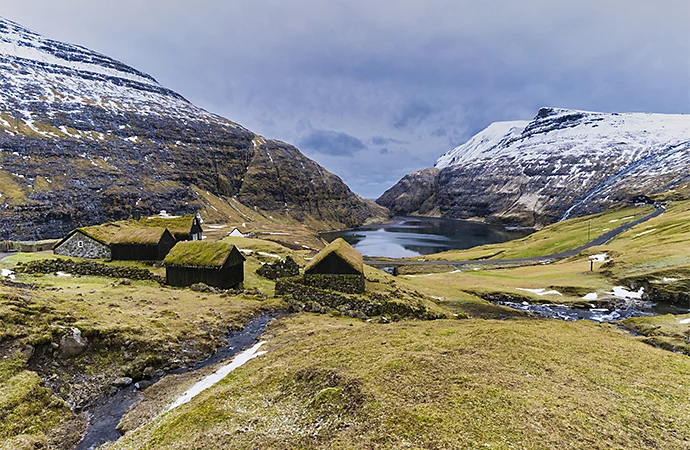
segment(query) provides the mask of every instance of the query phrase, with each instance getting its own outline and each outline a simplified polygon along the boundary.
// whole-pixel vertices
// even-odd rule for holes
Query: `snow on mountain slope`
[[[690,115],[631,113],[601,113],[542,107],[534,120],[527,122],[502,122],[493,124],[462,145],[451,150],[438,159],[435,166],[439,174],[434,182],[427,180],[418,188],[424,195],[402,195],[399,188],[393,187],[376,201],[398,213],[419,212],[415,207],[457,218],[485,218],[491,221],[511,224],[542,225],[583,213],[598,211],[606,206],[639,194],[651,194],[675,188],[687,189],[690,184]],[[411,181],[419,178],[407,176],[404,183],[407,190],[415,190]],[[436,187],[433,193],[427,192],[431,185]]]
[[[7,19],[0,18],[0,72],[2,76],[0,83],[0,108],[17,110],[24,119],[31,120],[31,112],[21,106],[29,102],[68,103],[75,105],[95,105],[106,110],[136,109],[141,114],[170,114],[183,118],[215,120],[234,127],[238,125],[207,112],[191,104],[180,95],[158,84],[154,78],[111,58],[77,45],[68,44],[46,38]]]
[[[235,197],[246,205],[290,215],[294,218],[328,226],[355,226],[371,216],[381,214],[383,209],[353,194],[341,180],[288,144],[259,137],[236,123],[195,106],[177,93],[160,85],[154,78],[116,60],[83,47],[48,39],[9,20],[0,18],[0,239],[36,239],[58,237],[75,227],[164,210],[177,214],[214,207],[197,192],[201,190],[220,197]]]
[[[454,165],[472,163],[501,156],[513,155],[522,159],[537,159],[550,155],[566,153],[570,156],[598,155],[608,152],[618,152],[619,157],[627,161],[634,161],[661,149],[690,139],[690,115],[647,114],[643,113],[619,113],[609,114],[561,109],[543,108],[534,121],[504,122],[494,123],[464,144],[450,151],[437,160],[435,167],[441,169]]]
[[[498,122],[494,123],[473,137],[466,143],[448,152],[440,157],[436,162],[435,166],[438,170],[449,166],[483,158],[491,158],[495,152],[495,149],[503,145],[521,134],[524,129],[529,123],[528,121],[512,121],[510,122]]]

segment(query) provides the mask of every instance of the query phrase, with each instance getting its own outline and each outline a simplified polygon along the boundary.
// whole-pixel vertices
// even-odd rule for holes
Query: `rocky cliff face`
[[[200,209],[200,200],[193,186],[221,197],[236,196],[242,203],[270,211],[287,211],[296,217],[308,215],[317,220],[351,226],[361,223],[368,217],[382,213],[383,209],[353,194],[342,181],[288,144],[265,139],[231,121],[198,108],[176,93],[158,84],[152,77],[105,56],[81,47],[47,39],[13,22],[0,18],[0,211],[1,239],[34,239],[58,237],[74,227],[125,218],[134,213],[148,214],[163,209],[175,213],[186,213]]]
[[[435,211],[444,216],[456,218],[485,218],[491,222],[529,226],[546,224],[576,215],[598,211],[613,203],[629,199],[638,194],[652,194],[673,189],[688,191],[690,179],[690,115],[632,114],[609,114],[549,108],[542,108],[532,121],[495,123],[462,145],[441,156],[435,165],[436,179],[420,178],[419,173],[407,176],[376,201],[380,204],[404,214]],[[411,194],[416,201],[408,201]],[[424,212],[417,206],[424,205]],[[428,189],[435,184],[435,190]]]

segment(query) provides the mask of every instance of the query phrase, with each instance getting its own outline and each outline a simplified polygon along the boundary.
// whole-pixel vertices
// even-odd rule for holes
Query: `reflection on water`
[[[409,217],[396,217],[392,223],[374,225],[346,231],[323,233],[324,238],[329,241],[342,237],[364,255],[368,256],[405,257],[424,255],[455,249],[466,249],[481,245],[503,242],[523,237],[531,233],[532,229],[506,229],[500,226],[489,225],[478,222],[431,218]]]

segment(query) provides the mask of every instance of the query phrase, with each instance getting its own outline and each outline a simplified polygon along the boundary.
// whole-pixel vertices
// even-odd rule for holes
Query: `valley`
[[[58,448],[73,448],[85,430],[90,405],[136,383],[161,380],[145,390],[119,426],[126,436],[103,448],[185,448],[203,435],[208,448],[222,448],[232,440],[232,448],[251,448],[256,441],[278,448],[336,446],[354,442],[391,448],[406,444],[418,448],[512,444],[521,448],[621,446],[649,446],[652,441],[666,448],[683,448],[690,437],[683,431],[687,417],[681,378],[690,372],[689,314],[683,312],[690,304],[679,292],[686,292],[688,258],[677,244],[688,239],[689,202],[671,202],[665,213],[633,228],[604,245],[552,263],[514,267],[401,266],[397,278],[366,266],[367,290],[425,307],[439,316],[436,320],[352,318],[336,308],[321,306],[316,313],[274,295],[274,282],[253,273],[260,265],[290,256],[304,266],[313,250],[294,250],[264,239],[226,238],[247,251],[245,291],[218,293],[169,288],[150,281],[121,282],[107,277],[20,273],[22,264],[55,257],[50,254],[13,254],[0,262],[15,278],[2,281],[2,386],[6,395],[0,403],[0,413],[14,425],[1,430],[5,448],[33,448],[41,443]],[[229,330],[239,330],[254,317],[272,311],[293,312],[269,324],[262,337],[265,353],[242,366],[183,406],[164,413],[175,396],[215,370],[214,366],[186,373],[177,370],[193,366],[221,347]],[[564,222],[516,241],[424,257],[432,259],[537,255],[549,249],[582,244],[582,224],[592,221],[593,234],[600,234],[607,225],[651,212],[649,207],[627,207]],[[667,300],[681,307],[674,315],[647,315],[612,323],[547,319],[505,306],[505,302],[572,305],[582,308],[604,309]],[[65,360],[52,345],[74,326],[90,343],[84,354]],[[642,298],[614,296],[615,286],[625,286],[625,293],[644,288]],[[594,271],[588,271],[592,255],[606,255],[594,264]],[[115,388],[124,376],[130,384]],[[155,267],[135,265],[160,273]]]
[[[49,39],[11,20],[0,18],[0,450],[269,449],[690,449],[690,178],[690,117],[683,114],[607,113],[544,107],[529,121],[496,122],[439,158],[434,166],[405,176],[375,201],[358,196],[343,180],[287,142],[266,138],[231,120],[202,109],[141,71],[89,48]],[[325,137],[344,154],[321,148],[325,162],[359,158],[365,152],[394,153],[410,142],[376,135],[368,141],[304,122],[297,125],[310,133],[309,146]],[[394,120],[396,129],[419,127],[428,113],[420,105],[410,118]]]

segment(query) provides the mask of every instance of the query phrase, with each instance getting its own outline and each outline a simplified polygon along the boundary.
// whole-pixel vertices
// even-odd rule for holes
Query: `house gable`
[[[76,230],[69,235],[55,246],[54,250],[54,254],[66,256],[95,259],[110,259],[112,255],[110,247],[85,234],[81,230]]]

